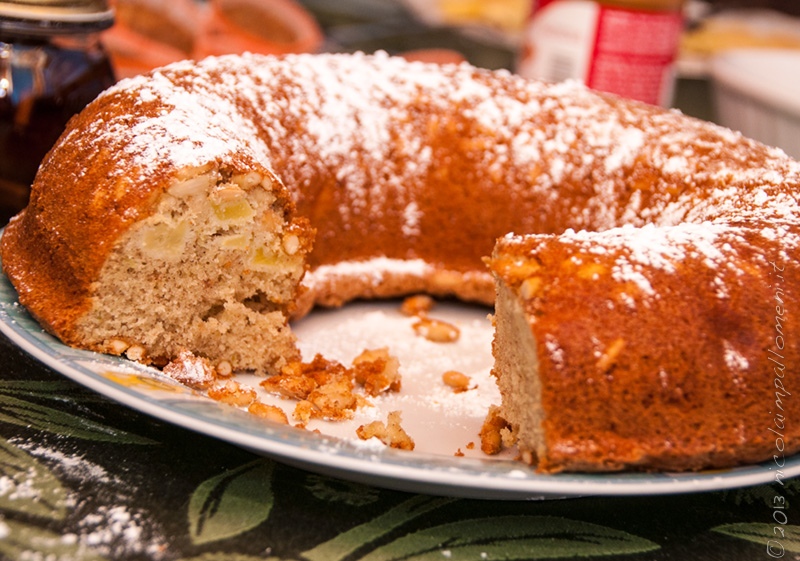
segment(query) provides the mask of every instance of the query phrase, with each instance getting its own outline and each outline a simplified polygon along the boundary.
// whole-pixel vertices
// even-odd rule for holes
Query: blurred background
[[[65,63],[74,49],[92,50],[88,46],[70,47],[59,25],[40,26],[32,38],[15,28],[17,15],[2,8],[19,2],[0,2],[0,196],[0,222],[24,206],[36,166],[70,115],[115,80],[133,76],[177,60],[248,51],[260,53],[386,51],[413,59],[445,63],[467,61],[477,66],[531,74],[523,61],[541,51],[541,43],[549,39],[532,22],[565,0],[173,0],[86,0],[73,2],[98,13],[111,5],[114,21],[97,19],[79,32],[99,39],[101,56],[94,51],[89,66]],[[669,85],[662,103],[697,117],[731,126],[800,158],[800,4],[798,0],[602,0],[571,0],[573,4],[595,4],[631,10],[654,10],[678,17],[678,34],[666,48],[675,52],[669,63]],[[21,0],[39,9],[55,3],[39,0]],[[43,44],[54,43],[57,50],[41,55]],[[31,44],[41,56],[35,58]],[[45,36],[55,30],[58,37]]]
[[[103,38],[121,78],[177,59],[248,50],[255,52],[371,51],[382,49],[394,54],[409,54],[423,59],[448,61],[462,58],[480,67],[516,70],[523,45],[524,28],[533,9],[533,0],[314,0],[116,0],[117,23]],[[683,3],[684,30],[680,38],[677,57],[677,81],[671,104],[690,114],[711,120],[718,120],[711,90],[711,66],[713,57],[734,49],[800,49],[800,2],[796,0],[688,0]],[[658,0],[627,1],[627,5],[659,5]]]

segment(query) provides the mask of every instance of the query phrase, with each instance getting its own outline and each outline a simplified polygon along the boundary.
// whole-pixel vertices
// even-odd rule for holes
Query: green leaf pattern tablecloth
[[[25,355],[3,338],[0,344],[0,556],[7,559],[76,560],[176,560],[239,561],[260,559],[314,561],[613,559],[618,560],[746,560],[800,557],[800,531],[796,519],[800,506],[800,485],[796,480],[723,492],[647,497],[591,497],[544,501],[489,501],[418,495],[381,489],[310,473],[153,419],[108,400],[61,377]]]

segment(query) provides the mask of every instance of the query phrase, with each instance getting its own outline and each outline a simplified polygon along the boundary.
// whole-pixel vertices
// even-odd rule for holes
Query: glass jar
[[[683,25],[682,7],[685,0],[535,0],[524,33],[516,71],[525,77],[553,81],[576,79],[597,90],[608,92],[656,105],[670,106],[675,80],[674,64],[677,57]]]
[[[82,109],[102,91],[115,82],[113,69],[99,41],[99,32],[113,25],[113,13],[105,0],[17,0],[10,2],[0,1],[0,227],[27,204],[31,184],[41,161],[63,131],[68,120]]]

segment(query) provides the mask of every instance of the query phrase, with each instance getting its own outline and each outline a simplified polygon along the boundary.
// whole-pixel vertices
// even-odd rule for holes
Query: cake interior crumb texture
[[[272,180],[254,172],[232,176],[210,169],[189,171],[160,197],[155,211],[124,234],[103,268],[93,296],[94,306],[80,321],[80,330],[98,344],[119,348],[117,334],[124,333],[134,342],[145,347],[152,357],[177,355],[183,349],[229,361],[236,369],[275,370],[287,362],[299,358],[294,339],[286,318],[304,270],[305,243],[297,227],[286,219],[284,207],[274,194]]]
[[[512,431],[516,437],[521,456],[529,463],[535,463],[537,457],[545,457],[545,444],[543,432],[543,421],[544,413],[541,403],[541,385],[538,376],[539,364],[535,337],[528,323],[520,301],[509,287],[502,283],[498,283],[495,307],[495,330],[494,347],[495,365],[493,371],[502,394],[513,398],[504,400],[500,415],[511,425]]]

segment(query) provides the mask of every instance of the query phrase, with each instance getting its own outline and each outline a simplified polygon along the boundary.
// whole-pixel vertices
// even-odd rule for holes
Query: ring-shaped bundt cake
[[[27,209],[9,223],[2,240],[3,265],[24,304],[43,326],[70,345],[118,354],[135,347],[147,357],[169,359],[185,350],[241,368],[272,373],[299,356],[288,322],[317,304],[337,305],[358,297],[389,297],[421,291],[495,305],[495,372],[503,398],[502,414],[516,432],[523,458],[544,470],[695,469],[759,461],[794,452],[800,444],[800,404],[788,376],[799,360],[800,327],[792,300],[797,291],[799,165],[781,152],[704,121],[591,91],[575,83],[545,84],[471,67],[425,65],[383,55],[230,56],[176,64],[113,86],[76,117],[40,167]]]

